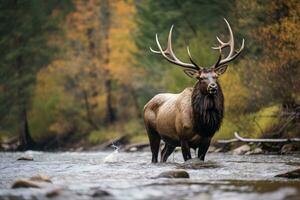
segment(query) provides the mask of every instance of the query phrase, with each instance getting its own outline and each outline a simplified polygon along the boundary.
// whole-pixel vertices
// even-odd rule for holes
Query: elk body
[[[183,158],[186,160],[191,159],[190,148],[198,149],[198,158],[204,160],[208,148],[210,144],[211,139],[215,133],[220,127],[222,122],[224,109],[224,99],[222,91],[217,78],[226,71],[228,63],[236,58],[240,54],[244,47],[244,38],[240,49],[236,51],[234,48],[234,39],[231,27],[225,18],[224,19],[228,27],[230,38],[228,42],[223,42],[217,36],[220,46],[212,48],[220,51],[220,55],[217,62],[212,67],[204,68],[199,66],[193,61],[188,46],[187,50],[191,63],[185,63],[179,60],[175,55],[172,49],[172,35],[173,25],[171,28],[169,34],[167,47],[164,51],[159,42],[157,34],[156,35],[156,42],[159,49],[158,52],[150,48],[153,53],[159,54],[168,61],[176,65],[183,67],[183,70],[189,77],[198,79],[194,87],[185,88],[182,92],[177,94],[165,93],[158,94],[151,99],[144,107],[144,122],[149,138],[152,155],[152,162],[157,162],[161,139],[166,143],[161,153],[161,162],[165,162],[177,146],[181,146]],[[223,59],[222,52],[223,48],[229,48],[227,56]]]

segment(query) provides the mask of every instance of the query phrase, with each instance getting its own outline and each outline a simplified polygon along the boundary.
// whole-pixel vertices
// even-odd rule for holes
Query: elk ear
[[[215,71],[217,74],[218,75],[222,75],[224,72],[225,74],[225,72],[227,69],[228,65],[222,65],[224,66],[220,66],[215,69]]]
[[[199,72],[197,70],[189,69],[185,69],[183,70],[185,74],[192,78],[197,78],[199,76]]]

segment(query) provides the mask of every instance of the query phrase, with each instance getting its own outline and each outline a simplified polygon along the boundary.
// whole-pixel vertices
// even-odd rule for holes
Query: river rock
[[[34,160],[32,156],[28,155],[25,155],[20,157],[16,160],[22,160],[29,161],[33,161]]]
[[[216,148],[214,151],[214,153],[218,153],[223,151],[223,148]]]
[[[291,171],[281,174],[276,175],[275,177],[279,177],[291,179],[299,179],[300,177],[300,168],[292,171]]]
[[[171,170],[173,171],[169,171],[163,172],[156,177],[154,178],[189,178],[189,176],[188,172],[187,172],[183,170]]]
[[[220,167],[220,165],[214,162],[209,161],[205,162],[201,160],[198,158],[193,158],[188,160],[182,164],[180,164],[175,168],[180,169],[201,169],[212,168],[216,168]]]
[[[243,155],[249,151],[251,150],[249,149],[251,149],[249,145],[245,144],[241,146],[235,149],[234,149],[232,153],[235,155]]]
[[[246,152],[245,155],[253,155],[262,154],[263,152],[264,151],[260,148],[258,147],[254,149],[254,150]]]
[[[61,194],[63,190],[60,188],[55,188],[55,189],[48,191],[45,196],[49,198],[56,197],[60,195]]]
[[[211,145],[210,145],[208,149],[207,153],[211,153],[216,151],[217,148],[215,146]]]
[[[50,183],[52,183],[49,177],[41,175],[36,175],[38,176],[34,176],[28,179],[19,179],[14,182],[12,186],[12,188],[41,188],[49,184]]]
[[[42,175],[37,175],[32,177],[31,176],[30,180],[33,181],[45,182],[52,183],[52,182],[48,176]]]
[[[280,152],[282,154],[288,154],[296,150],[296,147],[292,144],[286,144],[282,146]]]
[[[17,180],[13,183],[12,188],[40,188],[42,187],[38,182],[25,179],[19,179]]]
[[[92,195],[92,197],[98,197],[111,196],[111,194],[110,193],[106,191],[101,189],[97,189]]]

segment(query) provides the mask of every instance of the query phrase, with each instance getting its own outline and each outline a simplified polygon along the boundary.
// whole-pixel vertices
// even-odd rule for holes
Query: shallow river
[[[216,153],[207,154],[206,162],[216,164],[220,167],[199,169],[185,169],[190,175],[190,179],[170,179],[164,178],[154,179],[159,173],[171,170],[175,170],[179,163],[184,163],[180,152],[171,155],[167,164],[150,164],[151,152],[119,153],[113,152],[67,152],[61,153],[25,152],[33,157],[35,161],[17,161],[17,159],[25,153],[2,153],[0,155],[0,199],[49,199],[46,194],[59,188],[59,194],[51,199],[96,199],[92,196],[97,191],[107,191],[110,195],[100,199],[157,199],[161,200],[166,199],[170,200],[181,199],[220,200],[224,199],[251,200],[268,199],[272,200],[289,199],[300,199],[300,180],[288,180],[281,178],[273,178],[277,174],[298,168],[300,164],[300,155],[283,156],[273,155],[252,155],[244,156]],[[32,177],[39,174],[50,176],[52,183],[50,187],[40,188],[29,188],[10,189],[15,179]]]

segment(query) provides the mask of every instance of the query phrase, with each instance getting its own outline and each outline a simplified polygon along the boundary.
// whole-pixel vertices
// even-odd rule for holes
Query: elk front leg
[[[191,154],[189,145],[187,141],[185,140],[181,140],[181,144],[182,154],[185,161],[189,160],[190,158],[191,160]]]
[[[198,158],[203,161],[204,161],[205,157],[205,156],[210,145],[211,139],[212,138],[203,138],[203,142],[202,140],[200,144],[199,143],[198,152]]]
[[[157,131],[151,127],[146,125],[146,129],[147,131],[150,144],[150,146],[152,154],[152,163],[157,163],[158,159],[158,155],[160,147],[160,144],[161,138]]]
[[[161,161],[159,162],[166,162],[169,156],[171,155],[175,148],[174,146],[167,144],[166,143],[161,153]]]

